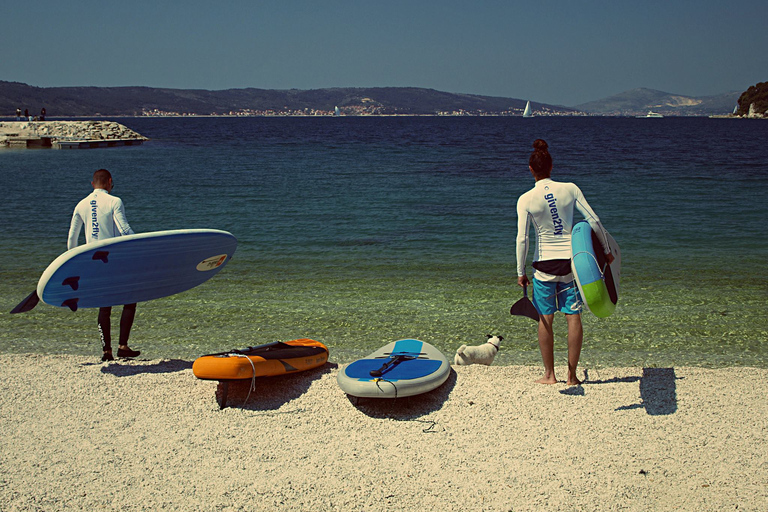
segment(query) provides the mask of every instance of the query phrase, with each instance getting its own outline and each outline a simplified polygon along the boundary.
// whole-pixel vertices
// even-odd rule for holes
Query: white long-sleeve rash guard
[[[111,195],[104,189],[95,189],[92,193],[78,203],[72,216],[68,238],[68,250],[78,246],[78,238],[83,225],[86,225],[85,240],[86,244],[92,243],[110,238],[134,233],[127,221],[121,199]]]
[[[536,251],[533,262],[560,259],[570,259],[572,255],[571,241],[574,207],[585,217],[600,241],[606,254],[609,250],[604,230],[598,217],[587,202],[578,186],[572,183],[563,183],[547,178],[536,182],[535,187],[519,197],[517,205],[518,227],[516,243],[517,270],[518,276],[525,275],[525,267],[529,244],[529,233],[530,223],[533,222],[536,234]],[[535,270],[534,277],[541,281],[569,281],[573,279],[572,273],[566,276],[555,276]]]

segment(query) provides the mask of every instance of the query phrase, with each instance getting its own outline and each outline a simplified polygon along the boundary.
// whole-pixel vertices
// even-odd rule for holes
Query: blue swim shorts
[[[582,301],[575,281],[567,282],[545,282],[533,278],[533,303],[540,315],[550,315],[560,311],[565,314],[580,314],[582,307]]]

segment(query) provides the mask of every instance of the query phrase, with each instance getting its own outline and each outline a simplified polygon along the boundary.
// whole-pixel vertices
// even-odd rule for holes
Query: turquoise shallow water
[[[461,343],[480,344],[489,332],[506,338],[496,364],[540,364],[534,321],[508,315],[509,306],[521,296],[514,273],[515,200],[533,184],[526,168],[530,144],[537,137],[547,138],[553,151],[556,179],[576,182],[623,249],[622,290],[618,311],[607,320],[584,314],[585,342],[581,360],[588,366],[768,365],[766,244],[761,221],[768,213],[768,124],[708,119],[582,119],[430,118],[298,119],[126,119],[121,122],[153,139],[142,147],[76,151],[0,151],[0,178],[5,198],[0,211],[0,242],[5,257],[0,272],[0,351],[99,354],[94,310],[73,312],[43,305],[21,316],[6,313],[33,289],[43,269],[64,249],[72,206],[88,192],[91,172],[102,166],[110,169],[135,231],[199,227],[225,229],[237,235],[240,244],[232,262],[210,282],[177,296],[140,304],[131,343],[150,357],[193,359],[202,354],[273,341],[309,337],[328,344],[333,362],[346,362],[394,339],[413,337],[427,341],[451,355]],[[565,362],[565,321],[556,318],[557,362]]]

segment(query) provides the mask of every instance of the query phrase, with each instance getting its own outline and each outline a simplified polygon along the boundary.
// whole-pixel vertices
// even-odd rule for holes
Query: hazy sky
[[[504,1],[370,0],[223,0],[29,1],[0,0],[0,80],[23,82],[35,86],[144,86],[178,88],[219,89],[254,87],[270,89],[389,86],[415,86],[451,92],[509,97],[570,106],[640,87],[699,97],[744,89],[768,78],[768,0],[604,0],[510,0]]]

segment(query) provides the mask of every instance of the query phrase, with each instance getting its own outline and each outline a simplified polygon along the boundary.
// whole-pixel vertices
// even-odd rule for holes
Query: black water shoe
[[[114,358],[111,351],[109,352],[104,352],[101,359],[103,361],[101,362],[112,361],[114,360]]]
[[[140,351],[136,351],[129,349],[121,349],[119,348],[117,352],[117,356],[123,358],[131,358],[139,356],[141,352]]]

